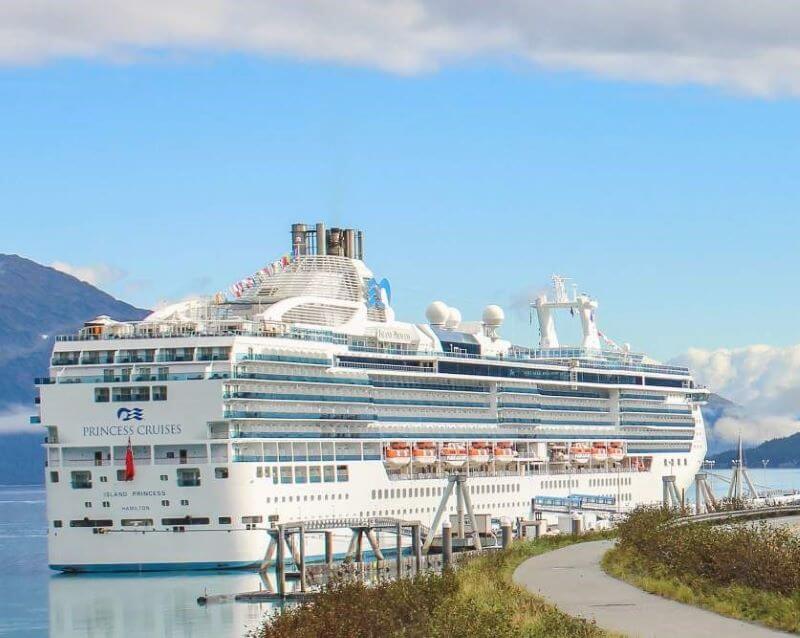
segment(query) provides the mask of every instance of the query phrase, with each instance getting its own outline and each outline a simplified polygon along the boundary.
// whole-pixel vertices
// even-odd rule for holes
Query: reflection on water
[[[193,572],[183,574],[55,575],[49,578],[49,615],[50,637],[84,637],[89,636],[128,637],[173,636],[177,637],[242,636],[257,626],[269,606],[258,604],[227,602],[200,607],[196,599],[203,594],[228,594],[259,589],[259,577],[252,573]]]
[[[0,637],[40,637],[49,633],[50,637],[100,638],[120,636],[134,637],[222,638],[244,636],[270,609],[269,605],[229,602],[200,607],[195,600],[205,594],[231,594],[259,589],[260,578],[257,574],[238,572],[204,572],[145,574],[64,575],[51,572],[47,567],[45,506],[44,491],[40,488],[0,486]],[[751,478],[756,484],[778,489],[800,489],[800,470],[765,470],[751,467]],[[712,484],[718,495],[728,489],[721,477],[730,477],[730,471],[715,470]]]

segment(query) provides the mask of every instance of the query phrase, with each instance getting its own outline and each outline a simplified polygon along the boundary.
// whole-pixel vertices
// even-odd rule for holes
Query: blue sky
[[[367,261],[377,274],[391,279],[399,317],[420,321],[428,302],[439,298],[475,318],[486,303],[500,303],[510,314],[506,334],[523,343],[535,340],[522,302],[555,272],[567,274],[600,300],[599,323],[608,336],[665,359],[691,347],[715,348],[764,343],[780,346],[800,342],[798,280],[800,107],[793,97],[765,97],[725,88],[612,79],[574,71],[550,71],[513,61],[481,57],[409,75],[322,61],[231,53],[113,63],[102,60],[57,60],[0,68],[0,185],[3,226],[0,249],[39,261],[105,269],[100,285],[122,299],[144,306],[198,292],[212,293],[285,251],[291,221],[315,221],[361,227],[367,232]]]

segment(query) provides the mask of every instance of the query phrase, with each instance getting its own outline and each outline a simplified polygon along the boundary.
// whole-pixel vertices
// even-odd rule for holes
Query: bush
[[[720,585],[738,584],[748,587],[790,595],[800,589],[800,539],[785,527],[773,527],[763,522],[716,526],[706,523],[675,525],[670,524],[678,515],[676,511],[662,508],[641,507],[634,510],[618,527],[619,546],[623,550],[633,550],[644,560],[660,566],[677,575],[690,574],[706,578]]]

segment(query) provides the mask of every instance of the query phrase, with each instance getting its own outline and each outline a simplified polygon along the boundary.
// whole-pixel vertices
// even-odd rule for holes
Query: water
[[[152,574],[88,575],[66,575],[54,573],[47,568],[45,497],[43,488],[0,486],[0,636],[44,636],[73,638],[142,637],[211,638],[240,637],[256,627],[270,607],[266,605],[233,602],[199,607],[195,600],[202,594],[228,594],[259,589],[260,578],[255,574],[238,572],[199,572]],[[800,470],[751,468],[750,472],[753,483],[772,489],[800,489]],[[724,496],[728,486],[720,477],[730,477],[730,470],[718,470],[710,480],[716,494]]]
[[[259,589],[260,580],[257,574],[238,572],[200,572],[149,574],[65,575],[52,572],[47,566],[45,498],[43,488],[0,486],[0,637],[50,636],[54,638],[159,637],[193,638],[243,636],[256,627],[270,609],[269,605],[231,602],[200,607],[195,601],[202,594],[228,594]]]

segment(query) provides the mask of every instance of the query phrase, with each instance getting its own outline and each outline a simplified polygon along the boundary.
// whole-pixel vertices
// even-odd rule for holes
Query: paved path
[[[598,565],[604,553],[613,546],[613,541],[596,541],[572,545],[531,558],[518,567],[513,576],[514,581],[551,602],[570,615],[594,619],[600,627],[633,637],[662,638],[690,637],[695,638],[759,638],[792,635],[724,617],[711,612],[653,595],[609,576]]]

